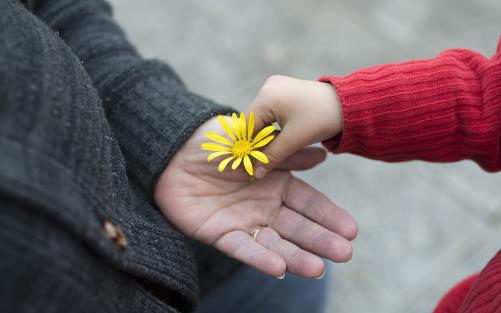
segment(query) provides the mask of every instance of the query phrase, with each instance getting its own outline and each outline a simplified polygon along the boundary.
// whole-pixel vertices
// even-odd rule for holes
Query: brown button
[[[124,251],[127,246],[127,241],[125,236],[122,230],[117,226],[112,223],[108,220],[103,220],[102,225],[103,228],[106,236],[118,247],[118,249]]]

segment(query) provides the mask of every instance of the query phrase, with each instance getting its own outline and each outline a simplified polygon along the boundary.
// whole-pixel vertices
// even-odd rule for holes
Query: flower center
[[[232,148],[232,152],[235,157],[242,158],[248,155],[249,155],[252,150],[252,146],[249,140],[240,140],[236,141]]]

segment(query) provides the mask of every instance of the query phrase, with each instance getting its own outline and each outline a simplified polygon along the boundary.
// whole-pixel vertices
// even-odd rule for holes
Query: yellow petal
[[[253,167],[250,159],[249,156],[246,155],[244,158],[244,166],[246,170],[250,176],[253,176]]]
[[[210,151],[229,151],[229,148],[227,147],[212,143],[203,143],[201,146],[202,149]]]
[[[248,127],[248,131],[247,138],[250,140],[252,138],[254,127],[254,116],[253,112],[250,112],[249,116]]]
[[[231,152],[229,151],[220,151],[212,153],[208,156],[208,159],[207,157],[208,162],[212,161],[213,159],[223,155],[231,154]]]
[[[262,147],[266,145],[273,140],[275,136],[273,135],[272,135],[265,138],[257,143],[253,145],[253,149],[256,148]]]
[[[206,132],[205,134],[208,138],[213,140],[217,142],[222,144],[229,145],[231,146],[232,144],[228,139],[216,133],[212,132]]]
[[[254,144],[259,142],[262,139],[271,133],[276,129],[275,126],[271,125],[269,126],[268,126],[263,129],[257,134],[252,143]]]
[[[235,170],[240,164],[242,160],[242,158],[238,158],[233,162],[232,167],[232,169]]]
[[[228,163],[233,159],[235,158],[232,156],[230,157],[229,157],[220,162],[219,167],[218,165],[218,170],[219,172],[223,172]]]
[[[261,162],[265,164],[269,163],[269,159],[268,158],[265,154],[260,151],[255,150],[250,152],[250,154],[255,158]]]
[[[235,133],[237,138],[241,138],[241,135],[239,125],[239,120],[235,112],[234,114],[233,112],[232,117],[232,124],[234,132]]]
[[[220,115],[218,116],[218,120],[225,131],[233,140],[236,140],[235,135],[228,122],[224,116]]]
[[[241,135],[241,136],[245,141],[246,137],[246,123],[245,114],[246,113],[242,112],[240,114],[240,122],[239,127]]]

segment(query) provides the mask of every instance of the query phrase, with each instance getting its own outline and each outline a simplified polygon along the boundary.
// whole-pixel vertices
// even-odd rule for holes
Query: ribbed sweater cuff
[[[473,159],[488,170],[497,170],[501,168],[499,151],[501,110],[500,100],[494,97],[486,98],[486,92],[490,88],[499,90],[500,84],[494,69],[491,76],[488,72],[487,59],[475,53],[465,50],[449,50],[435,58],[390,65],[383,65],[357,71],[345,77],[324,76],[319,80],[330,83],[335,87],[342,104],[344,125],[342,134],[324,142],[325,147],[335,153],[347,152],[378,160],[389,161],[401,161],[417,159],[438,162],[447,162],[465,159]]]
[[[146,61],[125,71],[110,83],[106,84],[109,89],[103,88],[102,93],[107,95],[104,99],[104,106],[112,129],[119,141],[122,152],[127,162],[127,169],[147,192],[153,192],[157,179],[175,153],[199,126],[212,117],[222,114],[228,114],[235,111],[229,107],[220,105],[210,100],[190,92],[174,77],[170,75],[165,75],[165,71],[157,71],[158,75],[148,66]],[[162,68],[161,63],[153,62],[152,66]]]

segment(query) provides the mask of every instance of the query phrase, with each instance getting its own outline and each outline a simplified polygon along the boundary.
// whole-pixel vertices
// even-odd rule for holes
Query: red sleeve
[[[321,81],[331,83],[336,89],[343,107],[343,133],[339,136],[325,141],[324,145],[334,153],[348,152],[374,159],[386,161],[403,161],[416,159],[437,162],[447,162],[469,159],[473,160],[488,171],[501,171],[501,39],[496,54],[490,59],[470,50],[458,49],[447,50],[433,59],[419,60],[397,64],[377,66],[356,71],[344,77],[322,76]]]
[[[499,250],[497,254],[492,258],[480,274],[467,293],[463,302],[457,312],[460,313],[497,313],[501,312],[501,250]]]

